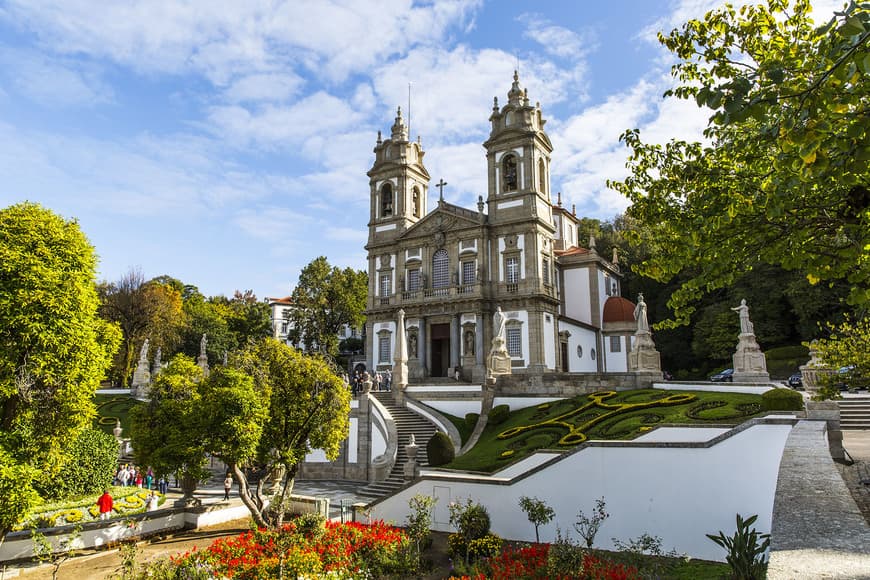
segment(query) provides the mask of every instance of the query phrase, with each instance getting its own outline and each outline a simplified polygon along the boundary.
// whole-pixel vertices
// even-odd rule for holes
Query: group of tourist
[[[346,377],[345,381],[350,384],[352,392],[354,396],[363,391],[363,384],[371,380],[371,390],[376,392],[381,391],[390,391],[392,384],[392,372],[388,370],[375,372],[373,376],[367,371],[359,370],[355,371],[353,377],[349,379]]]
[[[135,466],[128,464],[119,467],[114,476],[114,484],[120,486],[135,486],[141,489],[153,490],[154,488],[162,494],[166,494],[169,486],[168,479],[162,475],[155,479],[155,475],[153,471],[150,467],[143,471]]]

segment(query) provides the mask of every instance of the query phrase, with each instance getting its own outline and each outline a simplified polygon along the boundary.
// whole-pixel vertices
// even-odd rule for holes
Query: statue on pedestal
[[[745,299],[741,299],[740,305],[730,309],[739,313],[740,331],[737,348],[732,358],[734,371],[733,376],[733,382],[766,383],[770,381],[766,366],[766,359],[757,342],[754,332],[754,327],[749,317],[749,308]]]
[[[499,305],[493,315],[493,336],[489,360],[488,378],[494,379],[495,375],[511,374],[511,358],[506,348],[506,318]]]
[[[638,295],[638,301],[634,311],[634,315],[636,322],[636,329],[632,346],[629,355],[629,371],[637,373],[661,375],[660,353],[656,349],[650,330],[647,314],[647,306],[642,293]]]

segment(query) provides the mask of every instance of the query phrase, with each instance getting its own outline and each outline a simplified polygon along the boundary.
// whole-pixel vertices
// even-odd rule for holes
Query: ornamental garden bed
[[[651,430],[658,425],[735,425],[764,414],[761,395],[737,393],[644,389],[621,392],[604,391],[542,404],[511,412],[495,412],[496,421],[490,420],[477,443],[469,452],[456,458],[444,467],[454,469],[484,472],[493,472],[540,449],[557,450],[569,450],[588,440],[630,440]],[[449,417],[458,426],[462,425],[466,432],[471,421],[456,417]]]
[[[129,411],[135,406],[143,403],[128,395],[106,395],[96,394],[94,397],[94,403],[97,413],[93,423],[94,427],[100,429],[109,434],[113,434],[113,430],[116,425],[116,421],[120,419],[124,437],[129,436]]]
[[[97,499],[102,493],[67,500],[43,504],[30,511],[22,522],[15,526],[16,531],[31,527],[34,523],[38,528],[43,528],[95,521],[99,519],[99,511],[96,505]],[[158,497],[158,505],[162,505],[166,500],[165,496],[154,490],[140,489],[136,487],[114,487],[109,489],[114,502],[112,518],[123,517],[146,512],[145,500],[151,492]]]

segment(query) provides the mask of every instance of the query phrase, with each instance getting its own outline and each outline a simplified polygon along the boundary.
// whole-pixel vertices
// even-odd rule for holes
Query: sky
[[[671,138],[699,139],[709,114],[693,103],[661,98],[671,84],[671,55],[655,40],[657,31],[668,31],[722,3],[716,0],[434,0],[187,0],[97,2],[84,0],[0,0],[0,208],[30,200],[78,222],[100,256],[98,278],[112,281],[137,268],[148,278],[168,274],[213,296],[251,288],[259,298],[288,296],[305,264],[322,255],[338,267],[365,268],[369,196],[368,177],[378,130],[388,135],[399,105],[407,112],[410,86],[410,136],[421,138],[432,183],[445,179],[444,199],[469,208],[486,192],[486,162],[482,143],[487,139],[493,96],[504,104],[516,68],[532,103],[540,101],[552,144],[551,189],[581,216],[608,220],[624,211],[628,201],[604,183],[624,177],[627,150],[618,138],[624,130],[638,127],[645,142],[664,142]],[[830,14],[832,0],[814,2],[816,13]],[[438,195],[430,195],[430,211]]]

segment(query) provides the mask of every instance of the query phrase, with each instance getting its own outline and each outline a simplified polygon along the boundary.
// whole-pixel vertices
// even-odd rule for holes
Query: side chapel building
[[[423,160],[425,154],[419,140],[411,141],[400,108],[387,140],[378,133],[374,163],[370,170],[370,212],[368,245],[367,368],[382,371],[393,366],[399,308],[404,310],[410,383],[420,383],[431,377],[453,377],[457,369],[465,381],[483,382],[493,333],[493,314],[499,306],[506,317],[506,344],[513,374],[538,374],[558,372],[627,372],[632,333],[636,330],[633,303],[619,296],[621,276],[618,264],[599,255],[591,238],[587,248],[579,246],[577,216],[552,202],[550,183],[552,145],[544,127],[546,123],[539,103],[532,105],[515,72],[507,103],[500,108],[496,97],[490,117],[491,134],[485,143],[488,192],[478,197],[477,208],[469,209],[444,202],[443,187],[435,210],[427,212],[430,177]]]

